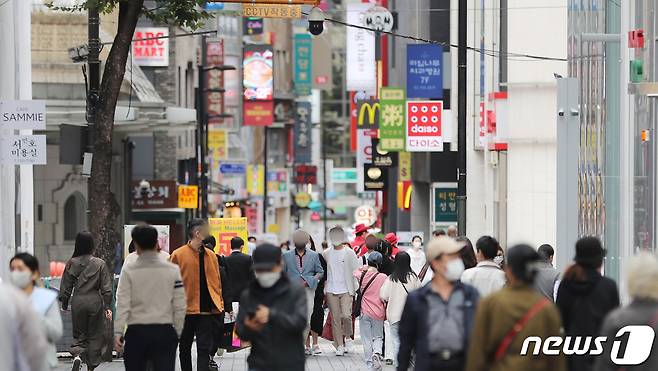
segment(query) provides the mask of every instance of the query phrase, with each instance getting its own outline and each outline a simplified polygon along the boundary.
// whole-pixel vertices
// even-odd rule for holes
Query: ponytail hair
[[[540,257],[536,250],[528,245],[523,244],[517,245],[509,249],[507,255],[507,266],[510,269],[513,276],[520,281],[528,285],[532,285],[539,270],[537,263],[540,259]]]

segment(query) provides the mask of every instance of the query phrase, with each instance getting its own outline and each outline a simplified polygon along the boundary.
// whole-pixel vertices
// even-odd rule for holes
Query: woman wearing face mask
[[[412,270],[417,276],[421,271],[426,262],[425,252],[423,251],[422,238],[417,235],[412,238],[412,247],[406,251],[410,258],[410,265]]]
[[[498,247],[497,255],[493,260],[500,268],[504,270],[505,268],[505,255],[503,250],[501,246]]]
[[[40,277],[38,260],[32,255],[25,253],[19,253],[10,260],[10,277],[12,284],[21,289],[29,296],[33,307],[41,320],[41,326],[45,334],[49,345],[48,350],[47,363],[39,370],[51,370],[57,366],[57,359],[55,343],[63,334],[63,326],[62,321],[57,303],[57,292],[37,286],[37,283]]]

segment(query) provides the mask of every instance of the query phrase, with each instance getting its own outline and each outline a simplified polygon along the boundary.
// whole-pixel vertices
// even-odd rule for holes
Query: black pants
[[[212,358],[219,348],[228,349],[227,345],[230,345],[231,342],[226,343],[226,339],[224,337],[224,313],[222,313],[217,315],[213,315],[214,326],[213,331],[213,345],[210,351],[210,358]]]
[[[463,371],[465,368],[465,357],[461,354],[446,360],[435,357],[432,359],[431,366],[432,364],[431,370],[452,371]]]
[[[178,341],[176,332],[172,325],[158,324],[153,325],[132,325],[128,326],[125,336],[124,361],[126,371],[141,371],[146,370],[147,363],[151,364],[153,370],[164,371],[175,371],[175,358]]]
[[[183,332],[181,336],[179,350],[181,367],[182,371],[192,371],[191,350],[192,344],[196,335],[197,357],[197,371],[208,371],[209,368],[210,352],[213,345],[213,335],[215,324],[214,315],[186,315]]]

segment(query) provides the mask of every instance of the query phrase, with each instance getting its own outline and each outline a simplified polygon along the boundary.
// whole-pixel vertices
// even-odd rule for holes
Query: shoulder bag
[[[355,318],[361,316],[361,309],[363,297],[366,291],[375,279],[379,274],[378,272],[373,276],[363,289],[361,290],[362,283],[366,273],[367,273],[367,270],[363,272],[359,281],[359,287],[356,291],[355,299],[353,303],[352,314]]]

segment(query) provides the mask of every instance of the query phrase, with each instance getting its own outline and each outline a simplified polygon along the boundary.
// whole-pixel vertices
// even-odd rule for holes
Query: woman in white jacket
[[[380,296],[381,300],[387,303],[386,315],[391,327],[391,334],[393,349],[393,357],[394,363],[397,367],[397,355],[400,344],[398,332],[399,328],[399,323],[409,291],[410,292],[421,287],[421,283],[417,276],[413,271],[410,264],[411,258],[406,252],[399,252],[396,257],[394,265],[395,267],[393,272],[388,278],[380,290]]]

